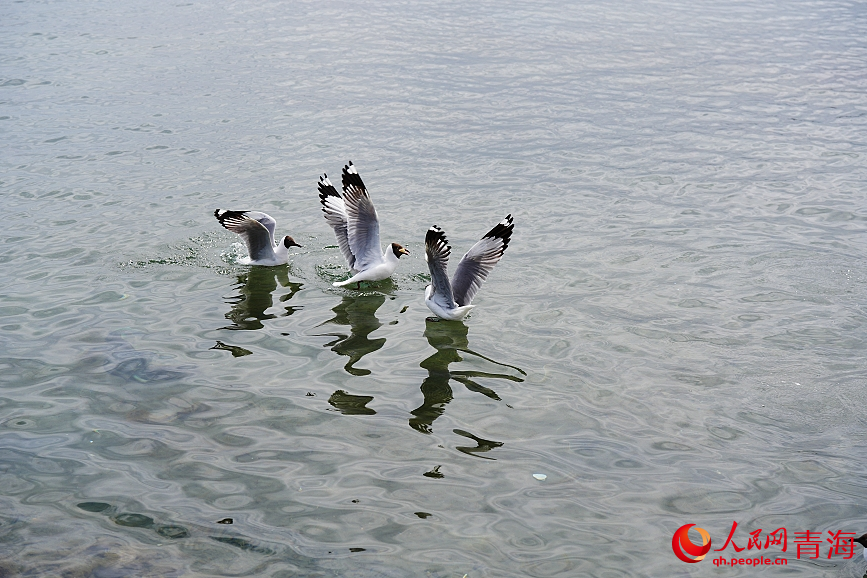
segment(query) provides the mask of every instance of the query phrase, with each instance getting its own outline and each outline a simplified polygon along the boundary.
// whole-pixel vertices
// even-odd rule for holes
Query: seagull
[[[379,281],[390,277],[396,268],[401,256],[411,254],[398,243],[391,243],[383,254],[381,251],[378,216],[370,197],[351,160],[344,166],[342,174],[342,196],[324,174],[318,182],[320,202],[327,221],[334,231],[341,251],[346,260],[352,275],[348,280],[333,283],[337,288],[355,283],[358,290],[362,281]]]
[[[286,264],[288,260],[288,249],[293,246],[302,247],[290,236],[285,236],[278,245],[275,241],[274,235],[277,221],[266,213],[255,211],[234,211],[223,209],[216,209],[214,215],[221,225],[228,230],[238,234],[243,238],[247,246],[249,256],[239,260],[239,264],[270,266]]]
[[[447,273],[448,260],[451,252],[451,248],[442,229],[435,225],[428,229],[425,240],[425,259],[429,267],[432,283],[425,288],[425,304],[437,317],[447,320],[462,320],[474,306],[470,303],[490,272],[503,255],[508,245],[514,226],[511,214],[509,214],[478,241],[462,258],[450,283]]]
[[[863,535],[853,539],[853,543],[858,543],[864,546],[863,556],[867,561],[867,534]]]

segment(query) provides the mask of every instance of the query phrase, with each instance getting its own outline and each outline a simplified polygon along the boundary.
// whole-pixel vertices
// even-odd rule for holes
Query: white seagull
[[[342,180],[343,195],[338,192],[326,175],[320,178],[318,185],[320,201],[327,221],[334,230],[340,249],[346,260],[352,275],[348,280],[332,283],[339,287],[355,283],[358,290],[362,281],[378,281],[391,277],[401,256],[410,252],[399,244],[391,243],[383,254],[381,251],[378,216],[370,197],[361,179],[351,161],[343,167]]]
[[[239,260],[239,264],[270,266],[286,264],[288,260],[288,249],[293,246],[302,247],[290,236],[285,236],[278,245],[275,240],[276,221],[266,213],[254,211],[234,211],[223,209],[216,209],[214,215],[221,225],[228,230],[240,235],[244,240],[247,246],[249,256]]]
[[[473,307],[471,301],[493,268],[502,257],[507,247],[514,227],[512,216],[508,216],[495,226],[464,255],[459,263],[451,282],[448,278],[447,269],[451,249],[442,229],[435,225],[428,229],[425,240],[425,259],[429,267],[432,283],[425,288],[425,304],[437,317],[447,320],[462,320]]]

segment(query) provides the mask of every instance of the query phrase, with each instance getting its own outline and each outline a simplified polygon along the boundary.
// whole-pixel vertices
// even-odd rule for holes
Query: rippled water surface
[[[473,2],[87,2],[26,1],[0,3],[0,182],[4,219],[0,263],[0,575],[191,576],[511,577],[760,575],[861,576],[867,566],[861,556],[797,560],[793,532],[867,532],[865,221],[867,217],[867,5],[849,1]],[[392,279],[354,291],[331,287],[346,271],[319,207],[315,182],[323,171],[334,177],[351,158],[379,208],[384,242],[398,241],[410,250]],[[429,276],[422,256],[424,232],[434,222],[445,228],[457,257],[508,212],[515,216],[515,237],[463,323],[429,321],[422,297]],[[706,529],[720,548],[735,520],[741,548],[755,529],[788,528],[788,566],[745,569],[681,563],[670,550],[673,531],[690,522]],[[252,268],[235,264],[243,249],[211,216],[215,207],[264,210],[303,245],[286,267]]]

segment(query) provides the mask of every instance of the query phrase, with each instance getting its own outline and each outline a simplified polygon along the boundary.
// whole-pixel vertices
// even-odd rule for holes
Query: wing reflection
[[[321,325],[330,324],[344,326],[348,326],[350,331],[349,335],[343,332],[325,333],[319,335],[332,336],[338,338],[324,345],[339,355],[349,356],[349,360],[344,367],[347,372],[356,376],[370,375],[370,371],[366,369],[355,368],[354,365],[366,355],[380,349],[385,344],[386,338],[368,339],[368,335],[383,325],[374,314],[385,301],[386,297],[380,293],[370,295],[344,296],[342,302],[332,309],[336,316]]]
[[[493,378],[519,382],[524,380],[508,373],[493,373],[477,371],[451,371],[448,366],[452,363],[463,361],[461,354],[472,355],[498,365],[516,370],[522,375],[527,375],[524,371],[516,367],[494,361],[469,349],[467,336],[468,328],[463,322],[435,321],[428,319],[426,323],[425,335],[430,345],[436,349],[435,353],[421,362],[420,366],[428,371],[428,376],[421,385],[421,392],[424,398],[422,405],[411,412],[414,417],[409,419],[409,426],[422,433],[428,434],[432,433],[432,423],[445,411],[445,407],[454,397],[449,381],[453,380],[463,384],[470,391],[480,393],[492,399],[500,401],[499,397],[494,390],[477,383],[474,378]],[[493,445],[499,442],[486,442]]]
[[[273,306],[273,293],[279,285],[290,289],[289,293],[280,296],[279,300],[282,304],[289,300],[301,289],[303,285],[289,280],[289,266],[261,267],[255,266],[245,273],[238,275],[238,284],[240,288],[238,294],[227,299],[227,303],[231,305],[231,310],[224,315],[233,324],[222,328],[233,330],[257,330],[263,327],[262,321],[275,318],[279,315],[265,312]],[[286,306],[281,316],[292,315],[299,307]]]
[[[373,396],[364,396],[352,395],[342,390],[338,390],[329,398],[328,403],[345,415],[373,415],[377,411],[366,407],[366,404],[373,400]]]
[[[477,455],[480,453],[487,452],[502,445],[504,443],[495,441],[483,439],[463,430],[455,429],[452,431],[457,434],[468,438],[477,443],[477,447],[465,446],[459,446],[455,448],[464,453],[485,459],[493,460],[493,458]]]
[[[239,346],[234,346],[225,344],[221,341],[217,341],[215,346],[214,346],[209,349],[216,350],[223,350],[228,351],[235,357],[240,357],[253,354],[253,352]]]

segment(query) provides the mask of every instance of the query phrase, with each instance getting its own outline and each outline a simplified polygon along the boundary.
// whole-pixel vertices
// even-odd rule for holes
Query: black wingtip
[[[509,214],[487,233],[485,234],[483,238],[501,238],[503,241],[503,251],[505,251],[508,246],[514,227],[513,219],[511,214]]]
[[[245,216],[248,211],[237,211],[222,209],[216,209],[214,212],[214,216],[223,227],[229,230],[233,230],[233,227],[237,226],[244,222],[249,217]]]
[[[451,248],[443,230],[436,225],[432,225],[428,230],[426,234],[425,241],[426,246],[428,246],[436,250],[444,252],[447,256],[451,253]]]
[[[214,212],[214,216],[222,225],[226,220],[233,219],[243,219],[248,211],[237,211],[222,209],[217,208]]]
[[[351,160],[344,167],[342,173],[342,185],[344,191],[352,187],[362,190],[366,190],[365,186],[362,180],[354,166]]]
[[[328,178],[327,174],[323,174],[318,183],[320,202],[324,205],[327,197],[331,196],[340,197],[340,195]]]
[[[438,238],[445,239],[445,235],[443,230],[437,225],[432,225],[428,230],[426,234],[426,240],[432,240]]]

